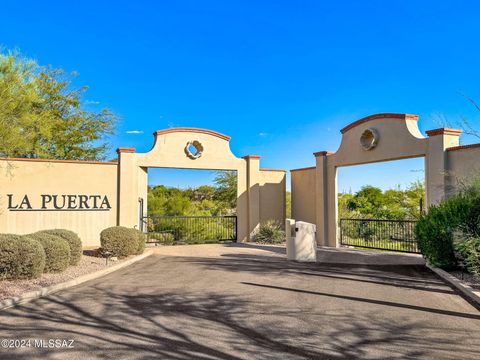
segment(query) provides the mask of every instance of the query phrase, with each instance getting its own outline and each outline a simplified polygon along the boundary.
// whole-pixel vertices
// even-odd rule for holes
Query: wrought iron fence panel
[[[417,221],[413,220],[390,220],[368,219],[340,219],[340,241],[341,245],[403,252],[419,253],[417,242],[415,237],[414,230]]]
[[[147,234],[147,242],[152,243],[174,244],[175,243],[212,243],[226,241],[237,241],[237,216],[148,216],[141,219],[141,230]]]

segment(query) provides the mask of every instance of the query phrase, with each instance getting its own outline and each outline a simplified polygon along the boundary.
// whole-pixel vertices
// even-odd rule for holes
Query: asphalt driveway
[[[286,262],[283,248],[248,246],[195,245],[155,249],[156,253],[143,261],[99,279],[0,313],[0,339],[74,340],[73,344],[56,342],[67,347],[51,348],[44,342],[44,348],[0,349],[0,359],[162,359],[298,359],[302,358],[331,359],[357,358],[380,359],[478,359],[480,352],[480,313],[425,267],[420,257],[363,252],[322,250],[317,265]]]

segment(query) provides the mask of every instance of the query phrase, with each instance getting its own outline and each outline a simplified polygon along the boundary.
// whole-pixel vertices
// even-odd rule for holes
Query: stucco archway
[[[119,225],[133,227],[138,225],[139,199],[147,200],[147,180],[148,168],[208,169],[213,170],[233,170],[237,172],[238,179],[237,186],[237,241],[248,241],[263,218],[271,217],[283,222],[285,215],[285,210],[278,212],[278,207],[285,207],[285,174],[284,170],[260,169],[260,156],[252,155],[239,158],[232,153],[230,147],[230,137],[211,130],[194,128],[173,128],[154,132],[154,145],[148,153],[137,153],[131,148],[121,148],[117,150],[119,157],[119,197],[118,221]],[[273,186],[276,193],[284,193],[280,198],[262,199],[263,195]],[[193,156],[186,149],[189,144],[194,144],[201,152],[200,156]]]
[[[448,181],[447,172],[447,149],[458,146],[460,130],[443,128],[427,131],[427,137],[423,136],[418,127],[418,116],[409,114],[383,113],[369,116],[356,121],[341,129],[342,137],[340,147],[336,152],[322,151],[314,153],[316,164],[315,168],[296,169],[298,175],[292,176],[292,205],[294,217],[307,221],[315,222],[317,226],[317,244],[327,246],[338,246],[337,176],[337,171],[339,167],[403,159],[419,157],[425,157],[425,170],[426,202],[427,206],[437,203],[444,198]],[[300,203],[308,203],[308,195],[302,195],[301,184],[308,184],[309,189],[313,190],[315,194],[314,200],[310,202],[309,207],[314,210],[305,211]]]

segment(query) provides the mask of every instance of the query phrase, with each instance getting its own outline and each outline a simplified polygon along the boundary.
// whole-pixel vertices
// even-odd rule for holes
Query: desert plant
[[[14,235],[10,234],[0,234],[0,279],[20,279],[37,278],[43,273],[45,266],[45,252],[42,246],[38,241],[25,236]]]
[[[78,264],[81,258],[82,254],[82,243],[78,235],[74,232],[69,230],[63,229],[54,229],[50,230],[44,230],[39,232],[46,233],[51,235],[58,236],[66,240],[70,248],[70,265],[74,265]]]
[[[46,257],[45,272],[62,272],[69,266],[70,262],[70,248],[68,242],[61,237],[42,232],[36,232],[38,233],[29,234],[28,237],[39,241],[43,248],[45,252]]]
[[[109,252],[112,256],[123,257],[135,254],[138,250],[138,236],[136,232],[132,229],[121,226],[115,226],[103,230],[100,235],[101,246],[104,252]]]
[[[272,220],[268,220],[268,221],[261,223],[259,227],[258,232],[255,234],[254,239],[256,242],[274,244],[282,243],[286,240],[286,236],[284,232],[280,223],[276,221]]]

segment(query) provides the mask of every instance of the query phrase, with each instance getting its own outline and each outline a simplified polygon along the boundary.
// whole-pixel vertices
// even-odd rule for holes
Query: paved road
[[[127,268],[99,279],[13,309],[0,312],[0,338],[74,339],[74,349],[1,349],[0,359],[162,359],[298,359],[302,358],[333,359],[357,358],[380,359],[477,359],[480,352],[480,313],[424,267],[419,257],[348,251],[320,251],[320,264],[286,263],[282,248],[269,247],[198,245],[158,249],[156,254]]]

